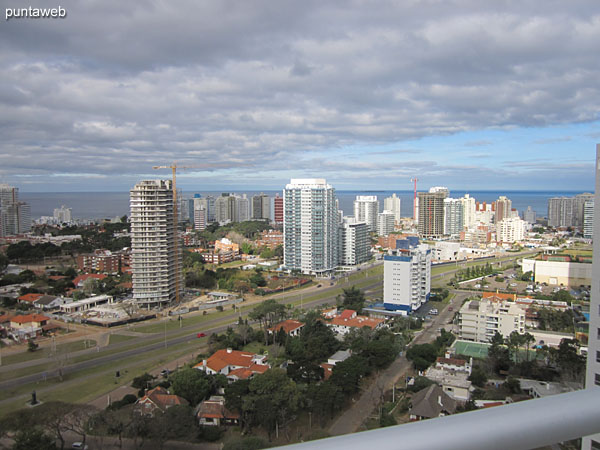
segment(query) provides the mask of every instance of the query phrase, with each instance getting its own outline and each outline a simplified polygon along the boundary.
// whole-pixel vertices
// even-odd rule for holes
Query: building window
[[[594,440],[592,440],[591,443],[591,449],[594,450],[600,450],[600,443]]]
[[[600,386],[600,374],[595,374],[595,384],[599,386]]]
[[[596,361],[599,362],[600,362],[600,351],[596,351]]]

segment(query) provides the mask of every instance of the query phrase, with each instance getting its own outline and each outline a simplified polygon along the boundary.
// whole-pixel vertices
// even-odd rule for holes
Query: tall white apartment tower
[[[391,197],[384,198],[384,211],[390,211],[394,214],[394,218],[395,222],[399,224],[401,220],[401,200],[394,192]]]
[[[149,308],[168,304],[176,298],[176,284],[182,292],[183,286],[181,278],[181,251],[176,252],[175,243],[176,237],[174,227],[172,182],[168,180],[147,180],[137,183],[130,192],[132,254],[131,258],[133,289],[134,299],[140,304]]]
[[[600,239],[595,239],[593,243],[593,256],[592,279],[590,309],[589,332],[587,364],[586,379],[586,389],[600,389]],[[595,203],[600,204],[600,144],[597,144],[596,150],[595,195]],[[582,449],[587,450],[600,448],[600,434],[582,438]],[[594,220],[594,234],[596,237],[600,236],[600,215],[595,215]]]
[[[357,196],[354,202],[354,215],[357,222],[365,222],[367,225],[370,232],[377,232],[377,219],[379,211],[379,204],[377,196]]]
[[[299,270],[303,273],[319,275],[330,275],[338,265],[338,237],[339,217],[336,206],[335,191],[333,187],[327,184],[325,179],[294,179],[284,188],[284,265],[287,270]]]
[[[378,214],[377,233],[380,236],[386,236],[394,232],[395,227],[394,222],[395,224],[395,217],[393,211],[384,210],[383,212]]]
[[[397,240],[398,249],[389,250],[387,255],[384,255],[384,307],[388,310],[397,311],[403,315],[407,315],[421,307],[430,298],[431,268],[431,250],[427,244],[418,244],[418,239]]]
[[[466,195],[460,199],[463,205],[463,226],[467,228],[473,227],[476,223],[475,215],[476,209],[476,203],[475,199],[468,194],[464,194]]]
[[[444,201],[444,235],[458,235],[463,230],[464,222],[464,207],[462,199],[446,198]]]
[[[344,217],[340,224],[339,233],[339,266],[352,266],[364,263],[369,260],[370,254],[370,242],[368,229],[364,222],[357,222],[354,217]]]

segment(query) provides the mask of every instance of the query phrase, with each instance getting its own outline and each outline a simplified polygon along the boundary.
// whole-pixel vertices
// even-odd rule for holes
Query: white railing
[[[311,449],[378,450],[429,450],[433,449],[446,450],[528,450],[595,434],[600,432],[600,388],[594,388],[544,398],[531,400],[401,425],[291,445],[285,448],[307,450]]]

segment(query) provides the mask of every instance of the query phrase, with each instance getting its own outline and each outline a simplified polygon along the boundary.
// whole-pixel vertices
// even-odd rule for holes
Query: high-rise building
[[[464,227],[464,204],[462,199],[446,198],[444,201],[444,234],[452,236],[460,234]]]
[[[29,232],[31,228],[31,216],[29,204],[19,201],[18,192],[18,188],[4,184],[0,184],[0,236],[10,236]]]
[[[200,205],[199,207],[194,209],[194,217],[193,215],[194,222],[194,230],[201,231],[205,230],[208,222],[208,218],[207,211],[204,205]]]
[[[364,263],[369,260],[370,239],[368,229],[366,223],[362,222],[357,222],[354,217],[344,217],[339,230],[339,265],[344,266],[352,266]]]
[[[277,193],[273,200],[274,206],[274,213],[273,217],[276,224],[283,224],[284,220],[284,201],[283,197],[281,197]]]
[[[130,210],[132,250],[131,261],[134,299],[142,306],[153,307],[168,304],[176,298],[176,292],[177,286],[182,293],[183,285],[181,277],[181,247],[176,245],[176,236],[174,228],[174,215],[172,182],[168,180],[145,180],[136,184],[130,192]]]
[[[522,241],[525,236],[526,222],[518,217],[514,217],[510,218],[506,218],[496,223],[496,240],[508,243],[512,243]]]
[[[476,212],[476,203],[475,199],[468,194],[464,194],[466,195],[460,199],[463,205],[463,227],[468,228],[474,227],[476,224],[475,214]]]
[[[594,208],[595,200],[593,199],[585,202],[584,207],[584,215],[583,234],[584,238],[593,239],[594,215]]]
[[[269,196],[263,193],[253,196],[251,200],[251,218],[256,220],[267,219],[271,218],[271,210],[270,206],[271,204],[271,200]]]
[[[436,187],[430,189],[429,193],[421,192],[418,193],[418,228],[419,236],[429,238],[438,238],[444,235],[444,200],[448,195],[448,191],[446,188]]]
[[[59,208],[55,208],[53,214],[54,219],[60,224],[64,223],[68,223],[72,221],[72,209],[68,208],[64,205],[63,205]]]
[[[380,236],[386,236],[394,232],[395,226],[395,216],[392,211],[384,210],[383,212],[378,214],[377,225],[377,234]]]
[[[585,202],[593,199],[594,195],[589,193],[585,193],[572,197],[556,197],[548,199],[548,222],[549,226],[558,227],[583,227],[584,223],[584,208]]]
[[[377,216],[379,212],[379,204],[377,196],[357,196],[354,202],[354,216],[357,222],[365,222],[367,225],[370,232],[377,232]]]
[[[430,293],[431,271],[431,251],[428,245],[418,243],[418,239],[414,238],[397,241],[397,248],[388,250],[388,254],[384,256],[384,307],[389,310],[398,311],[405,316],[418,309],[429,299]]]
[[[221,196],[216,198],[215,203],[215,221],[222,225],[231,222],[235,221],[236,211],[236,198],[228,193],[223,193]]]
[[[236,222],[242,222],[250,220],[250,202],[246,194],[242,194],[242,196],[234,196],[235,200],[235,205],[233,221]]]
[[[325,179],[292,179],[284,191],[284,266],[290,270],[299,270],[303,273],[321,275],[330,275],[338,265],[338,218],[335,199],[335,191],[333,187],[327,184]]]
[[[589,329],[586,378],[586,389],[600,389],[600,239],[595,239],[593,245],[593,258],[591,291]],[[595,203],[600,203],[600,143],[596,145],[595,195]],[[582,441],[582,449],[589,450],[600,448],[600,433],[595,435],[584,437]],[[594,236],[600,236],[600,214],[594,218]]]
[[[512,218],[512,201],[505,196],[501,196],[494,202],[495,216],[494,222],[498,223],[507,218]]]
[[[401,200],[394,192],[391,197],[384,198],[384,210],[390,211],[394,214],[394,218],[395,222],[399,224],[401,220]]]
[[[531,206],[528,206],[526,210],[523,213],[523,220],[524,220],[530,224],[535,224],[537,220],[536,212],[533,210]]]

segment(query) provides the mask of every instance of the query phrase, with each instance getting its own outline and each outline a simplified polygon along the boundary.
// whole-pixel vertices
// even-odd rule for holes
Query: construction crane
[[[417,220],[416,212],[417,194],[417,184],[418,178],[415,177],[410,180],[414,183],[414,191],[413,210],[413,218],[416,222]]]
[[[178,207],[176,183],[176,169],[201,168],[205,166],[178,166],[176,162],[175,162],[167,166],[153,166],[153,169],[171,169],[172,171],[173,208],[173,222],[174,244],[174,250],[176,261],[176,270],[175,283],[176,292],[175,297],[177,306],[180,302],[180,291],[179,286],[181,275],[181,266],[179,260],[178,229]]]

